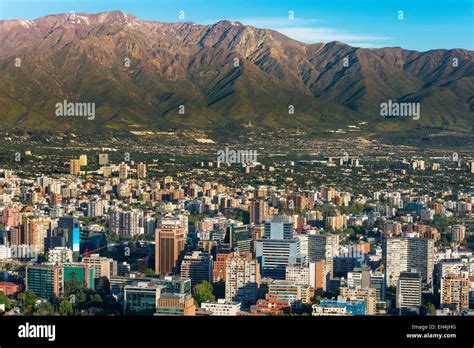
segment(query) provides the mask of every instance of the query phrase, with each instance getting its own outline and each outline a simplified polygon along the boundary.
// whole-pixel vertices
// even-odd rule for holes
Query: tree
[[[52,315],[56,315],[57,313],[53,305],[47,302],[42,304],[35,310],[34,315],[39,316],[45,316]]]
[[[153,269],[149,268],[147,268],[145,272],[145,276],[148,277],[156,277],[156,275]]]
[[[199,305],[203,302],[208,301],[215,301],[215,297],[213,293],[213,288],[211,284],[207,281],[204,281],[199,284],[197,284],[194,288],[194,298],[197,304]]]
[[[20,301],[24,311],[29,313],[32,312],[35,306],[36,302],[36,296],[34,292],[30,290],[27,290],[27,291],[20,293],[17,298]]]
[[[59,313],[60,315],[69,316],[73,314],[73,307],[72,305],[67,299],[63,299],[60,304],[59,307]]]
[[[436,308],[434,304],[430,302],[427,303],[421,307],[421,314],[424,315],[434,315],[436,311]]]
[[[103,302],[102,298],[99,294],[95,294],[91,296],[91,302],[95,304],[101,304]]]
[[[314,302],[314,304],[319,304],[321,300],[321,296],[317,295],[315,295],[313,300]]]
[[[5,305],[5,309],[8,310],[11,308],[11,303],[8,297],[2,292],[0,292],[0,304],[4,304]]]

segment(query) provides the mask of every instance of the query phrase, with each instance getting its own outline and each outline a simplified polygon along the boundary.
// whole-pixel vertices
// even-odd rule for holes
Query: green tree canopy
[[[0,304],[4,304],[5,306],[5,310],[9,310],[11,307],[11,303],[8,297],[2,292],[0,292]]]
[[[63,299],[60,304],[59,307],[59,314],[62,315],[69,316],[73,314],[73,307],[71,303],[67,299]]]
[[[204,281],[199,284],[196,285],[193,290],[194,296],[193,296],[197,304],[199,305],[203,302],[208,301],[215,301],[215,297],[213,293],[213,288],[211,284],[207,281]]]

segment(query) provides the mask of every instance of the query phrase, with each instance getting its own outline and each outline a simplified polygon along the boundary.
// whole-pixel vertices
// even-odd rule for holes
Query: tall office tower
[[[466,230],[465,225],[461,224],[457,225],[454,225],[449,227],[451,234],[451,238],[452,242],[458,243],[462,242],[465,238],[465,232]]]
[[[317,262],[325,259],[327,268],[330,272],[330,279],[332,279],[334,275],[334,257],[339,255],[339,235],[332,234],[324,235],[314,234],[310,234],[308,238],[308,262]]]
[[[257,261],[249,258],[242,258],[238,256],[232,256],[226,260],[225,289],[225,299],[229,302],[233,301],[242,303],[242,307],[247,308],[257,302],[258,296],[258,283],[260,280],[259,266]]]
[[[179,219],[161,219],[155,232],[155,273],[159,274],[176,273],[179,271],[181,261],[184,255],[186,239],[186,231]]]
[[[78,159],[71,159],[70,162],[70,168],[69,173],[72,175],[79,175],[80,173],[80,164]]]
[[[466,269],[464,269],[457,274],[449,273],[441,278],[440,294],[441,296],[440,302],[441,308],[448,308],[459,312],[466,309],[469,309],[469,294],[470,290],[469,271]]]
[[[129,167],[128,167],[127,163],[123,162],[119,164],[119,179],[127,179],[128,177],[128,171]]]
[[[88,164],[88,160],[87,155],[84,154],[79,156],[79,165],[82,166],[87,166]]]
[[[376,315],[376,290],[372,288],[364,288],[358,287],[354,288],[342,287],[340,289],[340,294],[338,298],[338,301],[342,300],[346,301],[355,299],[360,300],[364,300],[366,308],[366,315]]]
[[[293,239],[293,228],[292,223],[288,217],[283,215],[273,215],[270,221],[266,221],[264,224],[265,228],[264,234],[264,238],[273,239]]]
[[[26,277],[25,282],[26,286],[26,290],[30,290],[34,292],[36,296],[50,300],[56,297],[62,296],[64,288],[63,267],[45,264],[41,265],[26,266]]]
[[[371,270],[367,267],[363,267],[359,268],[355,268],[352,272],[348,272],[347,279],[347,284],[349,288],[354,288],[358,287],[365,288],[374,288],[376,291],[376,297],[378,302],[384,301],[385,297],[385,283],[384,274],[381,272],[376,272]]]
[[[416,238],[406,238],[392,237],[383,239],[383,257],[386,286],[396,286],[398,282],[398,278],[401,272],[407,272],[414,269],[421,275],[424,286],[432,287],[433,283],[434,257],[434,241],[430,239]]]
[[[145,179],[147,175],[147,168],[146,164],[142,163],[138,163],[140,164],[137,164],[137,178],[140,179]]]
[[[185,256],[181,264],[181,271],[180,273],[181,277],[191,279],[191,284],[193,287],[198,284],[204,281],[209,281],[207,282],[212,283],[213,268],[213,259],[211,255],[207,253],[198,251],[195,251],[191,254],[185,255]]]
[[[307,262],[300,254],[300,243],[299,239],[293,237],[293,229],[291,221],[287,216],[279,215],[273,215],[270,221],[265,222],[265,228],[264,237],[256,242],[256,256],[261,268],[261,272],[263,276],[281,280],[285,279],[285,274],[286,266]]]
[[[230,247],[232,251],[237,251],[242,257],[246,257],[249,253],[252,254],[254,250],[253,247],[253,242],[250,231],[249,226],[243,226],[229,225],[229,241]]]
[[[58,219],[58,228],[59,234],[66,238],[67,246],[69,248],[75,252],[80,252],[80,226],[79,221],[72,216],[64,216]]]
[[[257,201],[252,201],[250,204],[250,224],[261,224],[267,219],[268,215],[268,204],[266,201],[262,200],[255,200]]]
[[[261,272],[264,277],[270,277],[274,279],[278,279],[285,280],[285,275],[286,267],[300,263],[305,263],[305,261],[300,254],[300,241],[297,239],[268,239],[264,238],[257,241],[256,257],[261,266]]]
[[[408,312],[420,313],[419,312],[421,305],[422,278],[420,274],[415,272],[400,272],[397,282],[396,295],[396,307],[399,311],[400,314],[405,314]]]
[[[107,165],[109,161],[108,156],[108,154],[99,154],[98,157],[98,163],[100,166],[105,165]]]

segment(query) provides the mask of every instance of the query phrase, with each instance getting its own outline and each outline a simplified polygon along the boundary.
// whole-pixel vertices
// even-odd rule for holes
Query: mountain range
[[[422,127],[452,130],[474,131],[474,52],[463,49],[442,49],[420,52],[395,47],[374,49],[353,47],[339,42],[309,44],[301,43],[273,30],[261,29],[226,20],[210,25],[201,25],[189,22],[166,23],[144,20],[119,11],[92,14],[65,14],[51,15],[32,20],[0,20],[0,127],[4,129],[97,131],[102,130],[143,130],[183,128],[215,129],[219,127],[235,127],[251,125],[267,127],[302,127],[315,130],[324,130],[364,123],[374,131],[403,131]],[[396,102],[420,102],[421,116],[419,120],[408,118],[384,118],[380,116],[381,103]],[[82,117],[57,117],[56,104],[65,101],[81,103],[95,103],[96,117],[92,120]]]

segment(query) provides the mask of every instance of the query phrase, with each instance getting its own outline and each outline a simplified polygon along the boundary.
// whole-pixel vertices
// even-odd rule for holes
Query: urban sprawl
[[[187,173],[159,176],[154,162],[112,161],[107,151],[83,154],[69,159],[63,173],[27,174],[5,166],[0,171],[0,315],[113,315],[240,316],[289,315],[331,316],[390,315],[474,315],[473,188],[436,189],[432,187],[435,178],[455,178],[461,175],[469,181],[474,173],[474,161],[459,158],[437,159],[405,158],[375,170],[368,161],[346,154],[318,160],[282,160],[276,164],[250,163],[223,163],[218,160],[203,161]],[[341,178],[360,175],[360,180],[348,187],[341,182],[319,185],[292,180],[299,173],[315,176],[317,170],[337,170]],[[385,183],[363,193],[358,192],[370,180],[377,181]],[[228,181],[206,177],[207,172],[221,173]],[[389,175],[407,178],[399,188]],[[281,180],[274,183],[258,179],[264,176]],[[246,176],[252,176],[253,184],[242,182]],[[417,180],[427,174],[434,180]],[[22,158],[32,154],[21,153]]]

